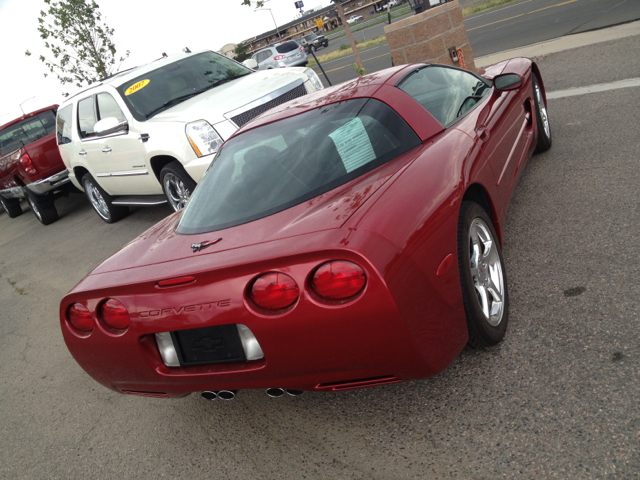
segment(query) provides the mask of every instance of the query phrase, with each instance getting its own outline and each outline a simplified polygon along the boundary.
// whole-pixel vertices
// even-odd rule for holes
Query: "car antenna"
[[[191,53],[190,49],[188,47],[184,47],[183,50],[184,53]]]

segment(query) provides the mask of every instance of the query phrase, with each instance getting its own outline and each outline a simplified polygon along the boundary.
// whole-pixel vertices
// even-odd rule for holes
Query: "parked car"
[[[265,70],[278,68],[291,67],[306,66],[308,62],[308,57],[303,46],[292,40],[288,40],[260,50],[251,57],[258,63],[258,70]]]
[[[94,379],[113,390],[134,395],[168,397],[203,391],[204,398],[232,398],[238,389],[267,388],[271,396],[304,391],[337,391],[431,377],[446,369],[467,342],[480,348],[495,345],[504,338],[508,320],[508,291],[501,247],[508,203],[514,186],[533,152],[549,149],[552,141],[542,80],[536,64],[519,57],[488,68],[483,76],[444,65],[415,64],[390,68],[282,105],[244,127],[225,143],[181,215],[170,215],[101,264],[64,297],[59,308],[63,335],[71,354]]]
[[[69,183],[68,172],[60,156],[55,139],[55,124],[57,104],[29,113],[0,126],[0,203],[9,217],[13,218],[23,213],[19,199],[26,199],[37,219],[46,226],[58,220],[58,213],[54,204],[54,199],[59,196],[68,193]]]
[[[175,211],[182,208],[222,143],[248,121],[278,104],[323,88],[316,74],[310,69],[293,69],[265,72],[256,72],[232,60],[213,52],[205,51],[198,53],[184,53],[171,58],[164,58],[97,83],[66,100],[59,109],[57,121],[58,145],[73,184],[84,191],[99,216],[107,223],[115,222],[128,213],[128,205],[153,205],[168,202]]]
[[[314,51],[320,48],[324,47],[328,47],[329,43],[328,37],[324,35],[319,35],[312,33],[301,38],[300,42],[307,52],[309,52],[313,49]]]
[[[397,0],[391,0],[388,4],[386,3],[382,6],[382,10],[384,11],[387,10],[389,4],[392,9],[400,4]]]
[[[352,15],[347,21],[348,24],[352,24],[359,21],[364,19],[365,18],[359,15]]]

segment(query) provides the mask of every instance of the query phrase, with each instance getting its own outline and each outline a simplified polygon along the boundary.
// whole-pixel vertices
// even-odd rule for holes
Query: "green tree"
[[[237,44],[234,50],[235,57],[234,59],[239,62],[241,62],[251,57],[251,55],[247,50],[248,46],[241,42],[241,43]]]
[[[112,40],[114,31],[103,22],[97,2],[91,0],[43,0],[50,8],[46,11],[41,11],[38,19],[39,25],[38,29],[46,47],[50,52],[49,56],[40,55],[39,59],[45,64],[51,73],[56,75],[62,84],[72,83],[79,87],[89,84],[108,76],[116,71],[116,61],[120,62],[117,67],[129,56],[129,50],[117,60],[116,47]],[[27,50],[24,54],[30,57],[31,53]]]

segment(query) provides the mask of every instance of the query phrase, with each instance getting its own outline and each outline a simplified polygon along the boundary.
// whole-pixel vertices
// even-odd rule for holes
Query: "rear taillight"
[[[278,55],[274,57],[273,56],[273,60],[281,60],[286,58],[286,56],[284,55]]]
[[[113,299],[109,299],[100,305],[98,312],[100,319],[109,327],[118,330],[123,330],[129,327],[130,321],[129,313],[123,304],[117,300]]]
[[[314,291],[322,297],[333,300],[340,300],[350,298],[362,291],[366,283],[366,276],[364,270],[356,264],[345,261],[333,261],[324,264],[318,268],[312,278],[311,285]]]
[[[26,153],[21,157],[20,162],[25,171],[29,176],[33,176],[38,174],[38,172],[36,168],[31,159],[27,153]]]
[[[304,51],[304,47],[301,46],[299,49],[300,52]]]
[[[92,332],[94,325],[92,316],[88,308],[81,304],[75,303],[69,307],[67,314],[67,318],[70,325],[76,330],[82,333],[88,333]]]
[[[275,310],[286,308],[294,304],[299,296],[299,289],[295,281],[287,275],[282,273],[268,273],[257,278],[254,282],[251,289],[251,297],[256,304],[261,307],[266,309]]]

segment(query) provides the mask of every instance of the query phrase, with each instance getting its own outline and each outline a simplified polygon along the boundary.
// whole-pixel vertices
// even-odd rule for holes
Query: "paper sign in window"
[[[372,161],[376,158],[371,142],[362,122],[359,118],[355,118],[344,125],[330,134],[329,134],[335,145],[347,172],[349,173],[366,164]]]

